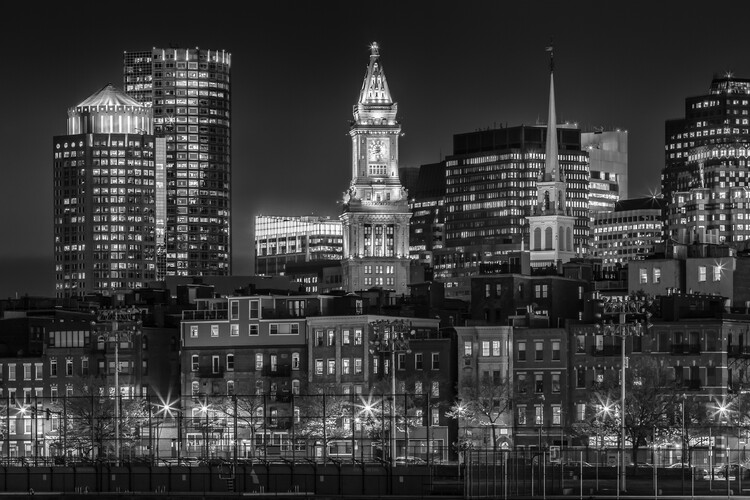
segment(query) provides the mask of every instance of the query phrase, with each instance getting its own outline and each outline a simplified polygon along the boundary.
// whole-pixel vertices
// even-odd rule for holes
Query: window
[[[239,325],[237,324],[231,324],[230,327],[230,336],[239,336]]]
[[[235,382],[232,380],[228,380],[227,383],[227,395],[233,395],[235,391]]]
[[[653,270],[653,284],[657,284],[661,282],[661,269],[657,267],[656,266]]]
[[[316,330],[315,333],[315,346],[323,346],[324,344],[324,340],[323,331],[321,330]]]
[[[227,371],[234,371],[234,354],[227,354],[226,359],[226,367]]]
[[[431,409],[432,421],[432,425],[439,425],[440,421],[439,416],[439,409],[437,408],[433,408]]]
[[[526,374],[520,373],[517,377],[517,392],[520,394],[526,394],[527,390],[527,385]]]
[[[470,341],[465,341],[464,344],[464,356],[467,357],[471,357],[472,355],[472,342]]]
[[[230,301],[230,320],[235,320],[239,319],[239,301],[235,300],[231,300],[233,301]]]
[[[706,266],[698,266],[698,281],[701,282],[705,282],[706,280]]]
[[[299,370],[300,368],[300,354],[296,352],[292,353],[292,369],[295,370]]]
[[[543,342],[539,341],[535,343],[535,360],[538,361],[543,361],[544,359],[544,355]]]
[[[50,391],[50,395],[51,403],[57,403],[58,401],[58,387],[56,386],[51,386]]]
[[[500,356],[501,354],[500,345],[500,341],[494,340],[496,341],[492,341],[492,356]]]
[[[67,358],[66,363],[66,375],[68,376],[72,376],[73,374],[73,360]],[[13,368],[15,369],[15,365]]]
[[[362,358],[355,358],[354,361],[354,374],[361,374],[363,371],[363,362]]]
[[[259,301],[257,300],[251,300],[249,303],[249,314],[251,319],[258,319],[259,317]]]
[[[501,296],[502,286],[501,284],[496,284],[495,287],[495,293],[496,297],[500,297]]]
[[[355,329],[354,332],[354,345],[361,345],[362,343],[362,330],[360,329]]]
[[[199,395],[199,382],[197,381],[193,381],[191,384],[191,395],[194,397],[198,395]]]
[[[722,266],[718,265],[720,266],[712,266],[713,276],[713,282],[720,282],[721,280],[721,274]]]
[[[552,424],[555,425],[561,425],[561,408],[559,405],[555,405],[553,406],[552,407]]]
[[[548,296],[548,285],[544,284],[544,285],[537,284],[536,286],[535,284],[535,298],[547,298]]]
[[[292,394],[297,395],[299,395],[300,391],[300,380],[296,379],[292,380]]]
[[[423,353],[415,353],[415,367],[418,371],[423,369]]]
[[[552,376],[552,392],[555,393],[559,393],[560,391],[560,374],[558,373],[553,373]]]
[[[577,335],[576,338],[576,353],[585,353],[585,335]]]
[[[198,336],[198,325],[190,325],[190,337],[193,338],[197,338]]]
[[[518,424],[521,425],[526,425],[527,422],[526,417],[526,407],[522,405],[518,405]]]
[[[490,297],[491,288],[491,284],[487,283],[486,285],[485,283],[485,297]]]
[[[196,372],[199,370],[199,355],[192,355],[191,358],[191,371]]]
[[[406,354],[404,353],[397,353],[397,369],[400,370],[405,370],[406,368],[406,361],[405,363]]]
[[[439,353],[432,353],[432,370],[439,370],[440,366]]]
[[[350,343],[350,330],[343,330],[342,333],[342,345],[349,345]]]
[[[535,425],[543,425],[544,417],[543,405],[535,405],[535,422],[534,420]]]
[[[219,326],[217,325],[211,325],[211,337],[218,337],[219,333]]]
[[[331,329],[327,330],[327,345],[330,346],[334,346],[335,344],[335,331]]]
[[[255,370],[260,372],[263,368],[263,353],[256,353],[255,356]]]
[[[249,335],[253,336],[257,336],[259,333],[259,325],[257,324],[250,324],[249,327]]]
[[[379,372],[379,358],[375,357],[374,356],[372,360],[373,374],[378,374]]]
[[[57,376],[57,360],[55,359],[51,359],[50,362],[50,376],[55,377]]]
[[[525,361],[526,359],[526,342],[518,342],[517,346],[518,358],[519,361]]]
[[[543,375],[544,374],[535,374],[534,378],[535,378],[534,382],[535,386],[535,393],[540,394],[544,392]]]
[[[645,268],[639,268],[639,283],[642,284],[647,284],[648,282],[648,270]]]
[[[490,355],[490,342],[488,341],[483,341],[482,344],[482,356],[486,357]]]
[[[342,372],[341,370],[342,375],[348,375],[350,372],[350,359],[348,358],[344,358],[340,361],[342,361]]]
[[[422,395],[422,382],[420,381],[415,381],[414,386],[414,391],[415,395]]]
[[[217,355],[213,355],[212,358],[212,373],[217,374],[220,372],[220,357]]]
[[[334,359],[329,359],[327,362],[328,369],[327,373],[330,375],[335,375],[336,371],[336,360]]]
[[[584,388],[586,385],[586,381],[585,383],[586,377],[585,378],[586,372],[585,368],[581,367],[576,368],[576,387],[579,388]]]
[[[324,366],[323,361],[322,359],[316,359],[315,362],[315,374],[318,375],[323,375],[323,370]]]
[[[440,393],[439,387],[439,383],[438,381],[434,381],[432,382],[431,395],[434,397],[439,397]]]
[[[552,360],[560,360],[560,342],[558,341],[553,341],[552,344]]]

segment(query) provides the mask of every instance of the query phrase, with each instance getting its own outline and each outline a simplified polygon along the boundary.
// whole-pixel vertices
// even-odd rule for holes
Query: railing
[[[698,343],[692,343],[688,344],[671,344],[670,350],[672,355],[684,355],[689,354],[696,355],[701,354],[701,345]]]
[[[228,320],[228,310],[184,310],[182,313],[182,321],[191,320],[199,321],[218,320]]]

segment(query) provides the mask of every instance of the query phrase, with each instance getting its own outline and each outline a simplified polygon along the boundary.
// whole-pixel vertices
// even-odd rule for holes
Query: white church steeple
[[[537,183],[537,202],[528,218],[530,227],[530,258],[532,267],[556,266],[569,261],[575,256],[573,240],[575,218],[567,205],[565,177],[560,166],[555,103],[554,80],[554,57],[553,46],[546,47],[550,54],[550,87],[546,145],[545,166],[540,172]]]

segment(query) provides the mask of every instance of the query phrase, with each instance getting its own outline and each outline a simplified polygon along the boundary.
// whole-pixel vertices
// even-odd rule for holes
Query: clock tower
[[[353,108],[353,121],[349,132],[352,140],[352,178],[349,189],[343,196],[343,211],[340,217],[343,228],[343,286],[347,291],[354,292],[375,287],[392,290],[399,294],[408,294],[407,284],[409,277],[409,221],[411,214],[409,209],[406,189],[401,185],[398,173],[398,144],[401,128],[396,118],[398,105],[393,102],[380,60],[378,43],[372,42],[369,63],[357,104]]]

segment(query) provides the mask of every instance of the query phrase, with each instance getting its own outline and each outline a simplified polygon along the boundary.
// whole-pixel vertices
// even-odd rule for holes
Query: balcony
[[[182,321],[190,321],[192,320],[197,321],[222,320],[228,320],[228,310],[184,310],[182,313]]]
[[[700,344],[672,344],[670,347],[670,351],[672,355],[697,355],[701,354],[701,348]]]
[[[622,352],[621,345],[607,345],[598,347],[595,346],[591,348],[591,354],[594,356],[620,356]]]

